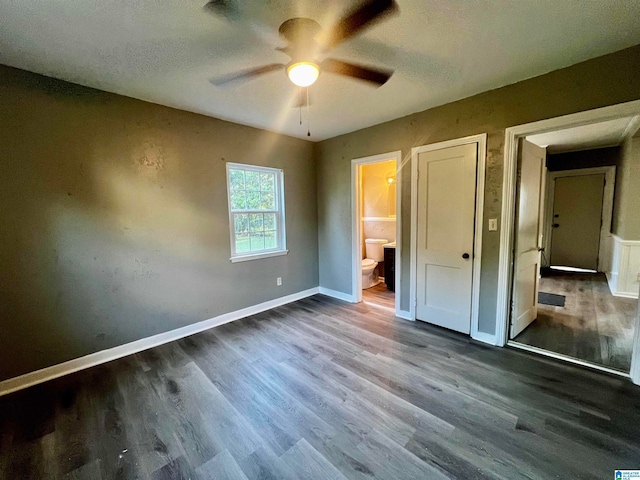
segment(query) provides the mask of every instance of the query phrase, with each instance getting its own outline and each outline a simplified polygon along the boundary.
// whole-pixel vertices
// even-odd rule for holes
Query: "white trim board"
[[[255,305],[166,332],[74,359],[15,377],[0,382],[0,396],[6,395],[10,393],[66,375],[130,355],[186,337],[212,328],[284,305],[319,293],[319,287],[309,289]]]
[[[398,218],[394,217],[364,217],[361,219],[365,222],[396,222]]]
[[[508,346],[533,353],[543,356],[552,358],[563,361],[569,364],[575,364],[593,369],[610,374],[627,378],[630,378],[629,374],[600,365],[588,362],[569,356],[550,351],[537,347],[509,340],[507,344]]]
[[[340,300],[352,303],[357,303],[353,296],[353,295],[346,293],[333,290],[323,287],[319,287],[318,293]]]
[[[640,272],[640,241],[632,241],[624,240],[616,235],[611,234],[610,239],[612,243],[611,248],[610,269],[607,273],[607,278],[612,295],[620,297],[631,298],[638,298],[638,278],[637,276]]]
[[[411,260],[410,285],[410,316],[414,321],[416,317],[416,299],[417,277],[416,265],[417,259],[417,232],[418,156],[421,153],[474,143],[477,145],[476,187],[474,248],[473,265],[472,294],[471,329],[471,337],[477,340],[494,345],[497,343],[493,335],[478,331],[480,286],[484,202],[484,189],[486,164],[487,134],[480,134],[471,136],[412,148],[411,157],[411,251],[410,256]]]
[[[630,374],[631,380],[636,384],[640,385],[640,348],[634,348],[632,352],[632,357],[631,361]],[[634,347],[640,344],[640,300],[636,309],[635,328],[634,337]]]
[[[399,149],[398,151],[384,153],[366,157],[351,159],[351,200],[352,250],[352,300],[346,300],[355,303],[362,303],[362,237],[363,233],[360,220],[369,221],[372,217],[363,217],[361,201],[358,195],[362,187],[360,167],[364,165],[396,160],[396,217],[384,221],[396,221],[395,282],[395,316],[400,316],[401,285],[402,241],[401,237],[402,223],[401,215],[397,215],[401,210],[401,197],[402,183],[401,179],[402,153]],[[389,239],[390,242],[395,240]]]

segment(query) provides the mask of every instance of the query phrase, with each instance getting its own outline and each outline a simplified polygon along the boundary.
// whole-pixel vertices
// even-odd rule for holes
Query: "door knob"
[[[464,253],[462,256],[463,259],[469,259],[470,257],[471,256],[467,253]]]

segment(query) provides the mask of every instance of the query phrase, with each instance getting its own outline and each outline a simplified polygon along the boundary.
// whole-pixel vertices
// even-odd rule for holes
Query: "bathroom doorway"
[[[401,151],[352,160],[352,166],[353,256],[353,299],[355,303],[363,302],[373,307],[387,310],[396,314],[399,310],[401,251],[400,230],[400,180],[397,169],[401,163]]]

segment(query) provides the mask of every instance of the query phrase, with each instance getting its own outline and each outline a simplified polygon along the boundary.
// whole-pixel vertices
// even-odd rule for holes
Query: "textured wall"
[[[0,163],[2,174],[0,190],[0,262],[0,380],[100,350],[176,328],[318,285],[316,178],[312,143],[70,84],[0,66]],[[265,165],[284,168],[288,256],[231,264],[225,171],[225,161]],[[284,286],[276,287],[276,276],[283,276]]]
[[[364,239],[369,238],[379,238],[386,239],[390,242],[395,241],[396,235],[396,221],[364,221],[363,232]]]
[[[624,240],[640,240],[640,135],[624,142],[621,149],[621,153],[616,172],[616,189],[614,206],[612,232]]]
[[[501,206],[504,130],[507,127],[633,100],[640,98],[640,46],[631,48],[531,79],[379,125],[321,142],[316,146],[318,180],[320,284],[324,287],[350,294],[351,284],[351,266],[350,163],[351,159],[398,150],[403,152],[402,183],[402,280],[401,307],[408,311],[410,202],[410,153],[412,147],[488,132],[488,141],[483,240],[480,312],[479,327],[482,332],[494,333],[495,325],[499,243],[499,232],[488,232],[486,219],[491,217],[500,218]]]

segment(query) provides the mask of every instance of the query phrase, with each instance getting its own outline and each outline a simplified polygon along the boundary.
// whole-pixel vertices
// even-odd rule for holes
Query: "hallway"
[[[605,275],[601,273],[576,273],[553,271],[550,275],[541,277],[539,291],[565,296],[565,307],[538,304],[538,318],[514,339],[517,342],[541,348],[628,373],[630,368],[633,337],[633,322],[637,300],[611,296]]]

